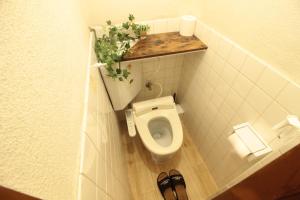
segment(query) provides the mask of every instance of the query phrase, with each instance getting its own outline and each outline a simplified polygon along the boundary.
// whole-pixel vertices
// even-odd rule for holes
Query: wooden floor
[[[159,173],[163,171],[167,172],[173,168],[178,169],[183,175],[185,179],[187,187],[187,192],[190,200],[200,200],[205,199],[209,195],[217,191],[217,187],[197,149],[195,145],[192,141],[187,130],[183,124],[184,142],[181,148],[172,159],[162,164],[156,164],[152,159],[150,153],[146,150],[138,136],[131,138],[128,135],[126,123],[122,123],[123,141],[126,146],[126,158],[130,185],[134,200],[161,200],[163,199],[156,185],[156,180]]]

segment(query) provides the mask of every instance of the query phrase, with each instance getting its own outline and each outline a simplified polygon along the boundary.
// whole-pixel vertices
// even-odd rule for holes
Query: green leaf
[[[120,68],[117,68],[116,70],[117,74],[121,74],[122,72]]]
[[[112,24],[111,20],[107,20],[109,21],[106,21],[107,25],[111,25]]]
[[[129,73],[127,69],[123,69],[123,76],[126,80],[127,79],[130,73]]]
[[[127,69],[114,68],[114,64],[121,61],[122,57],[129,51],[131,41],[135,40],[140,38],[142,32],[149,30],[149,26],[147,25],[136,24],[133,22],[135,18],[131,13],[128,18],[130,20],[125,22],[118,26],[114,26],[110,20],[106,22],[108,26],[109,30],[107,34],[102,34],[101,37],[96,38],[94,48],[95,52],[98,62],[106,63],[106,70],[108,76],[114,79],[118,79],[119,81],[123,81],[129,77],[130,73]],[[128,82],[132,83],[133,79]]]
[[[114,32],[116,32],[117,31],[117,27],[113,26],[110,30]]]
[[[123,28],[128,29],[130,28],[128,27],[130,27],[128,22],[124,23],[122,25]]]
[[[131,21],[133,21],[135,18],[133,14],[129,14],[128,20],[129,19]]]

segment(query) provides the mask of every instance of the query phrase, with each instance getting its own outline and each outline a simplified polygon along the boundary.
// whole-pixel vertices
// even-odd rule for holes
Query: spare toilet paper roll
[[[228,139],[232,146],[235,151],[235,152],[240,158],[244,158],[248,156],[251,152],[250,151],[245,145],[242,141],[236,134],[233,134],[229,136]]]
[[[180,28],[180,35],[185,36],[193,36],[196,24],[196,19],[197,19],[196,17],[189,15],[185,15],[187,16],[183,16],[181,17]]]

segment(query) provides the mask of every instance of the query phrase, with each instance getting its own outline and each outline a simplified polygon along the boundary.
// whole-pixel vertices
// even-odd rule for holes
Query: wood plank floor
[[[217,187],[204,162],[189,134],[187,129],[183,126],[184,138],[184,142],[181,148],[172,159],[162,164],[157,164],[152,160],[151,155],[142,143],[139,137],[130,138],[128,135],[126,123],[122,123],[121,127],[123,134],[123,141],[126,147],[126,159],[128,170],[129,181],[134,200],[161,200],[163,199],[156,184],[156,180],[159,173],[163,171],[167,172],[172,168],[179,170],[183,175],[185,179],[187,187],[187,192],[190,200],[199,200],[206,199],[207,196],[217,191]]]

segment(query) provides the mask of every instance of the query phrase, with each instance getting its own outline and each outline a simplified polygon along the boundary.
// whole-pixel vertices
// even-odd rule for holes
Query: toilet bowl
[[[151,153],[153,160],[157,162],[162,162],[168,159],[173,156],[175,152],[179,150],[182,144],[183,140],[183,135],[181,123],[176,108],[176,106],[171,96],[167,96],[169,97],[165,97],[134,103],[133,106],[133,111],[134,121],[139,135],[144,145]]]

